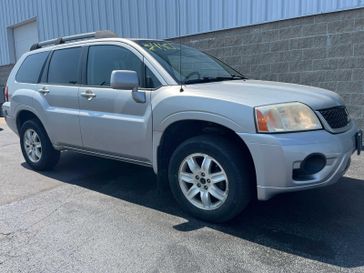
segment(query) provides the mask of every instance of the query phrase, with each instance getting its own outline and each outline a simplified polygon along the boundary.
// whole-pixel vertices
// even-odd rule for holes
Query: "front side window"
[[[89,49],[87,65],[87,84],[94,86],[110,86],[110,81],[112,70],[129,70],[137,72],[139,79],[139,83],[140,87],[150,88],[154,88],[160,85],[158,80],[149,69],[145,67],[143,63],[134,53],[127,49],[119,46],[109,45],[100,45],[96,46],[91,46]]]
[[[87,65],[87,84],[95,86],[110,86],[110,82],[111,74],[113,70],[128,70],[137,71],[139,78],[139,82],[142,83],[141,78],[143,65],[141,60],[134,54],[128,49],[116,46],[108,45],[102,46],[91,46],[89,49]]]
[[[219,60],[211,56],[196,49],[166,41],[137,40],[136,42],[152,55],[179,84],[189,84],[238,79],[244,79],[244,76]]]
[[[16,75],[16,81],[24,83],[38,83],[42,69],[49,54],[49,52],[40,52],[42,53],[33,54],[28,56],[24,61],[21,66]]]
[[[48,78],[48,83],[59,84],[75,84],[79,83],[79,75],[80,59],[82,50],[81,46],[76,48],[70,48],[58,50],[54,51],[49,65]]]

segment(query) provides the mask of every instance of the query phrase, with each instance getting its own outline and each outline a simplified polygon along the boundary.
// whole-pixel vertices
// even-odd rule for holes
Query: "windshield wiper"
[[[242,75],[234,75],[230,76],[233,77],[231,78],[235,80],[236,78],[236,80],[241,79],[246,79],[248,78]]]
[[[246,79],[245,77],[236,75],[230,75],[232,76],[216,77],[205,77],[198,79],[194,79],[185,81],[184,84],[188,84],[203,83],[215,82],[229,80],[233,80]]]

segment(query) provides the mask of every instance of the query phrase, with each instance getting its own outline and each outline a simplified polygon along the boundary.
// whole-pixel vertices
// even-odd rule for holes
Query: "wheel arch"
[[[156,135],[154,147],[155,147],[154,169],[161,181],[167,181],[167,171],[170,158],[176,148],[184,141],[192,137],[209,134],[224,136],[232,141],[242,153],[242,157],[248,160],[249,167],[256,182],[255,163],[248,147],[242,139],[238,135],[235,130],[235,126],[232,128],[228,126],[230,124],[222,124],[212,121],[193,119],[181,119],[183,120],[178,120],[171,123],[161,132],[157,132]]]
[[[32,120],[37,120],[46,132],[49,138],[51,137],[47,129],[44,125],[45,124],[41,117],[35,113],[36,112],[27,108],[23,108],[25,109],[18,110],[16,116],[16,125],[19,135],[22,124],[28,120],[34,119]]]

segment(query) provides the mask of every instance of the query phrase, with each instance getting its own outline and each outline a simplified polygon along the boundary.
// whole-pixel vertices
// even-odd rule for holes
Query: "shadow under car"
[[[61,160],[54,171],[42,172],[42,175],[67,183],[76,185],[136,204],[185,218],[185,223],[172,227],[181,232],[188,232],[205,227],[211,228],[251,242],[292,254],[329,264],[347,268],[359,267],[364,265],[364,181],[345,177],[338,183],[330,187],[279,195],[268,201],[262,202],[254,202],[237,218],[225,224],[210,224],[191,218],[181,210],[168,190],[160,190],[156,177],[152,169],[124,163],[63,151]],[[76,172],[80,175],[75,178],[70,178],[69,172]],[[27,164],[23,163],[24,168],[29,168]]]

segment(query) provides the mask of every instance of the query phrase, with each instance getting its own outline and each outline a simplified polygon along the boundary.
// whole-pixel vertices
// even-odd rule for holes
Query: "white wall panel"
[[[40,40],[50,39],[55,37],[103,29],[111,29],[123,37],[171,38],[179,35],[179,30],[182,35],[187,35],[279,20],[352,8],[364,7],[364,0],[0,0],[0,65],[11,63],[12,59],[9,48],[12,44],[12,28],[19,24],[32,18],[36,18]],[[181,25],[180,30],[178,19],[181,14]]]
[[[24,24],[14,28],[13,37],[15,45],[14,51],[15,50],[14,54],[17,61],[25,52],[27,52],[32,45],[38,41],[38,37],[37,24],[36,22],[31,22]]]

